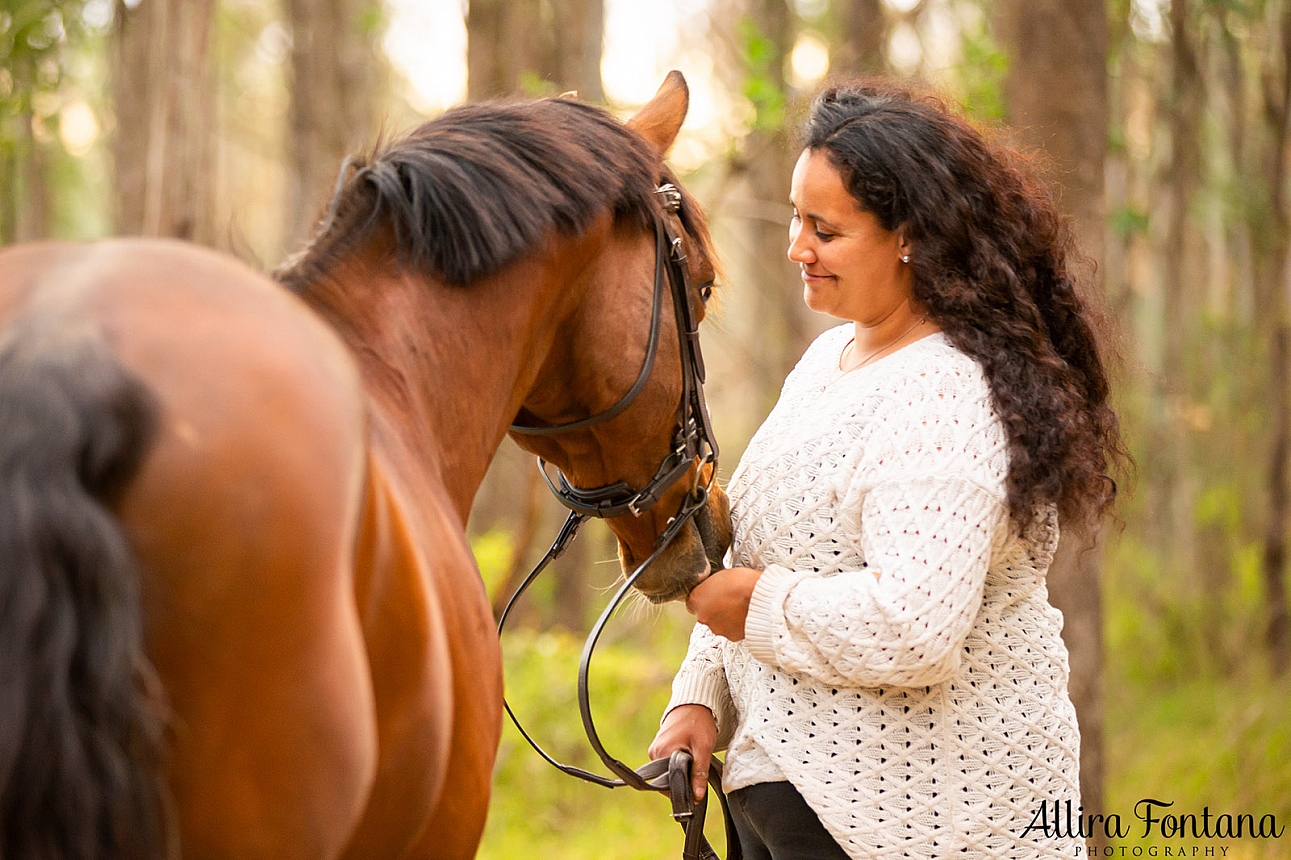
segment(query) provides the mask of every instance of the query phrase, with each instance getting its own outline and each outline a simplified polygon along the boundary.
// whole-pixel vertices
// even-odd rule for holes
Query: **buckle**
[[[680,210],[682,203],[682,195],[679,189],[674,185],[670,183],[663,183],[656,188],[654,192],[661,196],[664,202],[665,207],[675,212]]]
[[[647,511],[639,508],[638,503],[642,501],[642,495],[638,494],[626,503],[627,510],[636,518],[640,517]]]

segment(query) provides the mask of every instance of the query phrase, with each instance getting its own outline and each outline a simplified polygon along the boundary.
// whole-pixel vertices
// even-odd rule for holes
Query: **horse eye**
[[[707,305],[712,296],[714,289],[714,281],[709,281],[699,286],[698,290],[702,301],[706,305]]]

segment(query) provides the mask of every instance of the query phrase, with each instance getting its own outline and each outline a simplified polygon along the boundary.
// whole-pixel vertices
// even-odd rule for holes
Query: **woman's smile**
[[[788,257],[799,265],[804,288],[804,301],[813,310],[855,322],[862,328],[879,326],[890,319],[893,332],[917,318],[910,304],[912,280],[910,269],[901,259],[909,251],[902,232],[885,230],[874,215],[861,209],[847,189],[845,181],[825,152],[803,151],[793,172],[790,200],[795,212],[790,227]],[[862,346],[873,336],[880,340],[893,334],[885,330],[864,333],[857,341]]]

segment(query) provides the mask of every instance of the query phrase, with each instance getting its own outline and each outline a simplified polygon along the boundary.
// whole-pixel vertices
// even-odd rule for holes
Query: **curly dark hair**
[[[888,230],[903,230],[912,247],[913,295],[955,346],[982,365],[1009,442],[1008,504],[1014,519],[1026,526],[1040,505],[1055,504],[1063,521],[1083,531],[1111,507],[1117,486],[1110,473],[1130,464],[1116,415],[1109,402],[1110,385],[1097,333],[1103,322],[1081,295],[1075,272],[1079,261],[1072,227],[1019,151],[991,140],[938,98],[879,80],[829,86],[814,98],[801,140],[805,149],[825,152],[857,202]]]

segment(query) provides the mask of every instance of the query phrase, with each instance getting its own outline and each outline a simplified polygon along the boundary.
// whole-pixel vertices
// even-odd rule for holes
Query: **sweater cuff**
[[[752,656],[760,662],[772,666],[776,666],[774,643],[776,629],[783,625],[784,612],[783,608],[788,592],[802,577],[799,573],[773,564],[764,569],[753,590],[745,622],[745,643]]]
[[[674,678],[672,696],[663,716],[677,707],[686,704],[698,704],[710,708],[716,719],[720,721],[723,716],[725,702],[729,700],[729,695],[724,674],[719,671],[694,673],[681,672]]]

